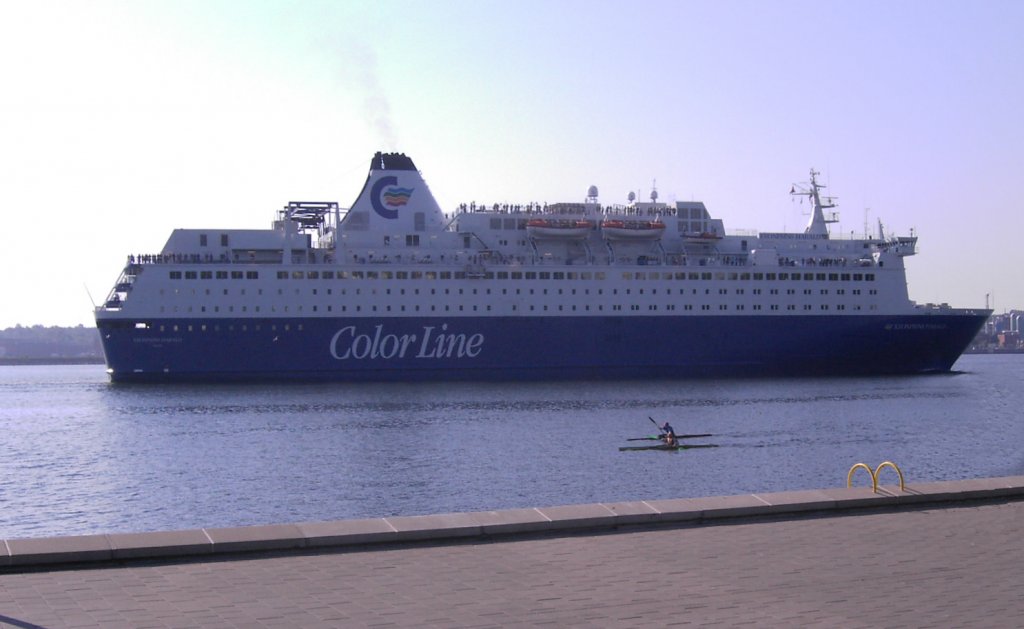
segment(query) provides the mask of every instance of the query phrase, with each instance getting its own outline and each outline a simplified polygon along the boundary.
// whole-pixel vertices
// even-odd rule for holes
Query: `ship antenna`
[[[94,309],[96,308],[96,304],[89,291],[87,286],[84,282],[83,286],[91,303],[92,303]]]

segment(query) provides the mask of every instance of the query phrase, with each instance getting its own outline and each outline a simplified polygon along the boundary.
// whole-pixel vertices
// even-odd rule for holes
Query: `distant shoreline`
[[[21,357],[0,357],[0,366],[27,366],[50,365],[66,365],[89,364],[103,365],[104,361],[102,357],[41,357],[37,358]]]

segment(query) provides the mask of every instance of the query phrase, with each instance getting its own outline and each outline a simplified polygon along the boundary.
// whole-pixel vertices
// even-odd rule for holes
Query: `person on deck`
[[[662,439],[666,445],[673,446],[678,445],[677,437],[672,426],[666,421],[661,428],[662,430]]]

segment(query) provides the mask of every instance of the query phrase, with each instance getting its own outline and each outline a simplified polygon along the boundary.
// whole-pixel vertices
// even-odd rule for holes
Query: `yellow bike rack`
[[[873,493],[878,493],[878,479],[880,471],[886,467],[890,467],[898,473],[900,491],[905,492],[905,485],[903,473],[896,464],[890,461],[883,461],[873,471],[869,466],[864,463],[857,463],[852,466],[849,471],[847,481],[847,488],[852,487],[852,479],[855,472],[858,468],[863,468],[870,474],[872,483],[872,489]]]

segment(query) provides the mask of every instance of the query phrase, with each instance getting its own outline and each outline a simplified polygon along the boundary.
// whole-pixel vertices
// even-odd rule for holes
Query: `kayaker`
[[[673,446],[677,445],[677,437],[673,428],[667,420],[662,426],[662,440],[667,444],[665,445]]]

